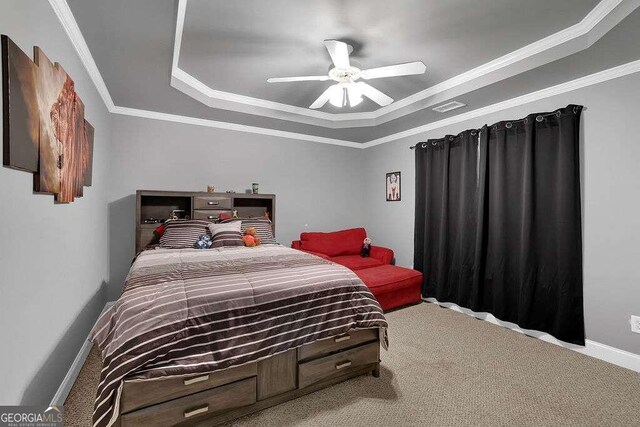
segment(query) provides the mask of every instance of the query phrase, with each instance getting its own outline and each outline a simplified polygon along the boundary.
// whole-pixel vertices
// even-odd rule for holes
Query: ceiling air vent
[[[466,106],[467,105],[457,101],[453,101],[446,103],[436,107],[432,110],[442,113],[447,112],[452,110]]]

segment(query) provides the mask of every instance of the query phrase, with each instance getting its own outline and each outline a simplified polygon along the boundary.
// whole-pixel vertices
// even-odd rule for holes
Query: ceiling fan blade
[[[329,80],[329,76],[302,76],[298,77],[284,77],[268,78],[267,81],[269,83],[292,82],[307,81],[324,81]]]
[[[337,90],[337,85],[332,85],[323,92],[309,107],[309,108],[314,109],[322,108],[331,97],[335,90]]]
[[[350,68],[348,46],[346,43],[335,40],[325,40],[324,42],[333,62],[334,66],[338,68]]]
[[[360,90],[363,95],[375,102],[381,106],[385,106],[391,104],[394,100],[390,97],[373,87],[366,83],[362,82],[355,83]]]
[[[420,61],[413,62],[374,68],[360,71],[360,77],[367,79],[372,79],[397,76],[413,75],[422,74],[425,72],[426,68],[425,64]]]

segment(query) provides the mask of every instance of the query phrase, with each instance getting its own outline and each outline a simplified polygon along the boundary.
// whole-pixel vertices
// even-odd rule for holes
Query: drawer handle
[[[202,376],[190,378],[191,379],[185,379],[184,381],[184,385],[186,386],[205,381],[209,379],[209,375],[208,374]]]
[[[352,362],[350,361],[344,361],[346,362],[342,362],[335,365],[335,368],[338,370],[351,366]]]
[[[345,335],[337,337],[334,339],[335,343],[338,343],[350,340],[350,335],[346,334],[348,335]]]
[[[199,414],[208,412],[210,406],[206,405],[205,406],[188,411],[184,411],[184,418],[188,418]]]
[[[210,201],[209,200],[208,205],[219,205],[219,202]]]

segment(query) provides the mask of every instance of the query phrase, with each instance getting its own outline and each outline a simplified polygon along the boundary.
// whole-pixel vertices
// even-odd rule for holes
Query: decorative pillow
[[[167,223],[163,233],[160,239],[160,247],[165,248],[179,249],[182,248],[193,248],[195,243],[201,234],[207,234],[208,232],[207,226],[210,222],[201,220],[175,220]]]
[[[163,223],[154,230],[154,231],[158,236],[162,236],[164,233],[166,227],[166,223]]]
[[[234,223],[218,224],[209,223],[208,227],[212,236],[212,243],[211,247],[234,246],[244,246],[244,243],[242,239],[241,226],[240,222],[232,222]]]
[[[241,222],[241,233],[245,235],[247,228],[252,227],[256,228],[256,234],[260,239],[260,244],[273,244],[277,243],[273,233],[272,223],[270,219],[263,217],[258,217],[254,218],[234,218],[221,221],[224,225],[226,223]]]

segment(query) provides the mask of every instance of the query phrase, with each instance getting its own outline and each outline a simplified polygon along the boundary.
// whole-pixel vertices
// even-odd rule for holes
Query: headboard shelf
[[[175,210],[179,218],[187,216],[191,218],[215,219],[222,213],[230,214],[236,209],[239,217],[252,217],[265,216],[266,212],[272,221],[275,236],[275,214],[276,196],[271,194],[221,193],[170,191],[145,190],[136,190],[136,253],[150,244],[157,243],[157,237],[154,232],[157,227],[171,216]]]

